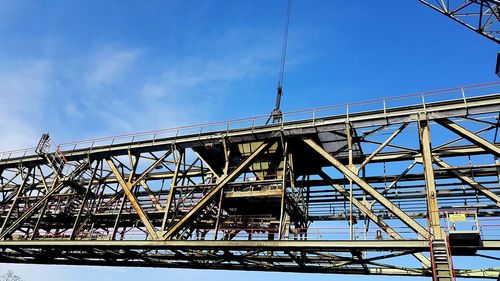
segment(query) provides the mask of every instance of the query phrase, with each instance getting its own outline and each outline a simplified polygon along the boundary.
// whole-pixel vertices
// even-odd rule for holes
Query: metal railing
[[[473,85],[423,92],[409,94],[387,98],[369,100],[322,107],[298,110],[284,113],[280,123],[275,125],[296,121],[310,120],[314,121],[321,118],[336,116],[347,116],[358,113],[377,110],[386,110],[407,106],[420,106],[425,109],[426,104],[434,102],[441,102],[449,100],[462,100],[466,108],[468,99],[475,97],[498,93],[500,93],[500,82],[489,83]],[[170,128],[165,129],[133,133],[62,143],[56,149],[65,152],[73,151],[81,149],[87,149],[91,152],[93,148],[120,144],[130,144],[142,141],[154,141],[160,139],[173,138],[190,135],[199,135],[212,132],[221,132],[239,129],[248,129],[266,125],[269,115],[260,115],[251,117]],[[0,161],[5,160],[35,155],[35,148],[29,148],[0,152]]]
[[[326,227],[292,228],[289,232],[283,239],[292,240],[326,241],[331,240],[337,241],[342,240],[346,241],[351,239],[350,227],[344,226],[332,226]],[[232,240],[242,241],[255,240],[269,240],[269,235],[273,236],[276,240],[279,230],[278,228],[228,228],[221,229],[216,237],[223,237],[225,231],[237,231],[232,238]],[[358,241],[367,240],[394,240],[388,234],[378,227],[373,227],[367,231],[363,225],[353,227],[353,239]],[[481,237],[484,240],[498,240],[500,236],[499,232],[500,226],[498,219],[483,225]],[[99,231],[84,231],[78,233],[77,239],[92,240],[97,240],[102,239],[107,240],[111,239],[111,233]],[[129,240],[144,240],[148,239],[147,233],[142,229],[132,228],[119,235],[120,239]],[[407,240],[423,240],[413,230],[405,226],[393,226],[391,227]],[[48,233],[41,230],[38,238],[42,238],[63,239],[70,236],[72,230],[69,230],[56,233]],[[191,239],[206,240],[215,240],[215,231],[212,229],[200,229],[201,232],[205,232],[204,238],[196,238],[196,233],[192,233]],[[25,240],[27,237],[20,233],[16,233],[17,240]],[[444,228],[446,237],[450,234]]]

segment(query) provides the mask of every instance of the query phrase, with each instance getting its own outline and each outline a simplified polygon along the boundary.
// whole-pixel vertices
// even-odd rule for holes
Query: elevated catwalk
[[[0,262],[193,268],[415,276],[432,276],[436,280],[451,280],[455,277],[498,278],[500,268],[482,262],[468,263],[453,262],[453,256],[467,255],[475,259],[498,260],[500,209],[499,163],[500,147],[497,141],[500,111],[500,83],[493,83],[287,113],[281,123],[266,125],[264,116],[63,144],[56,148],[50,146],[50,137],[44,136],[36,148],[0,153]],[[455,229],[462,221],[461,213],[474,214],[475,229],[465,230],[464,234],[477,233],[474,243],[456,242],[467,238]],[[484,268],[472,269],[467,267],[484,263]]]

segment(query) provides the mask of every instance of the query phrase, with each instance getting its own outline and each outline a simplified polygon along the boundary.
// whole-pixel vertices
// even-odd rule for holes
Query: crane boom
[[[468,28],[497,43],[500,43],[500,0],[431,0],[417,0],[420,2],[448,17]]]

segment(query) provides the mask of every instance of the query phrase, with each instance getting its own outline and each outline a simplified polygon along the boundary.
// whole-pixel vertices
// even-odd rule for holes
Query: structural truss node
[[[497,141],[500,118],[500,83],[488,84],[294,112],[283,115],[279,123],[266,125],[266,116],[64,144],[51,149],[49,136],[45,134],[36,149],[12,151],[0,154],[0,262],[58,264],[162,267],[419,276],[431,276],[436,280],[451,280],[455,277],[499,278],[500,268],[493,265],[499,260],[500,147]],[[461,256],[469,256],[482,262],[463,264]],[[469,268],[475,264],[485,268]]]
[[[475,31],[480,34],[497,43],[500,43],[500,6],[500,0],[417,0],[420,2],[428,6],[468,28]]]

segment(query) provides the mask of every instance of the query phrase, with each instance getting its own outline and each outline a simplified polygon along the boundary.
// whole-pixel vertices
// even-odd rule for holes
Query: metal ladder
[[[41,138],[35,150],[36,153],[46,159],[49,165],[53,170],[56,175],[60,178],[64,177],[63,176],[63,169],[66,162],[61,152],[57,149],[54,153],[50,153],[51,143],[50,137],[48,133],[43,133]]]
[[[431,240],[431,256],[433,267],[433,281],[453,281],[455,280],[453,267],[451,255],[450,251],[448,247],[446,239],[440,240]]]

